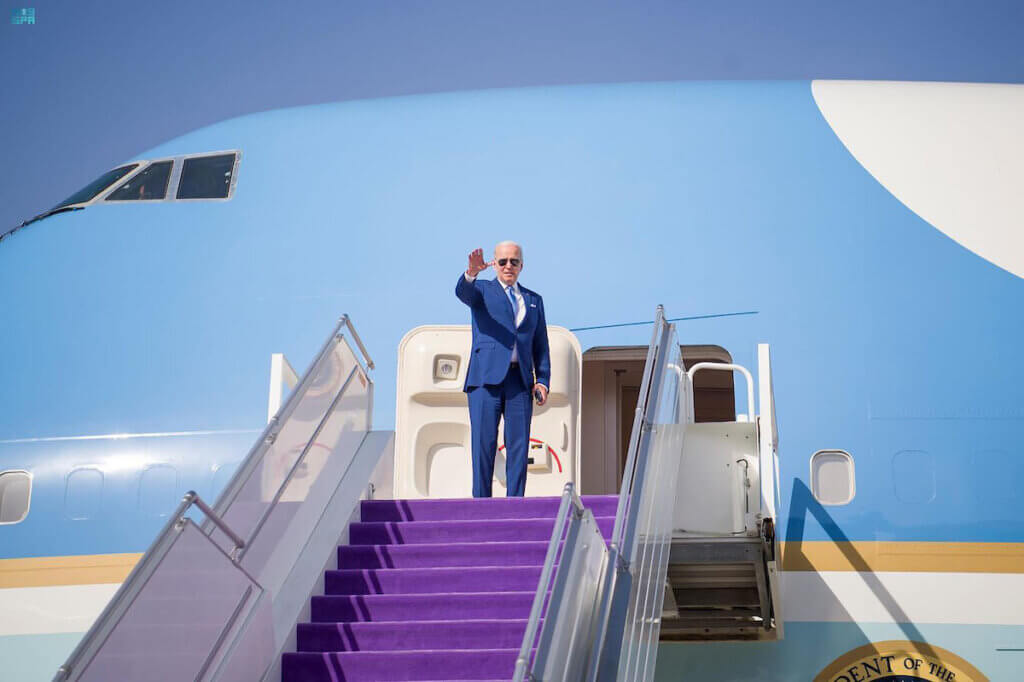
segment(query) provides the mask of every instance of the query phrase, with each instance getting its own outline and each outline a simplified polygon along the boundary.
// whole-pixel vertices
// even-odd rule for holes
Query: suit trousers
[[[491,497],[499,420],[504,415],[504,425],[507,497],[524,496],[525,492],[530,430],[533,406],[531,389],[525,385],[518,367],[511,365],[502,383],[498,385],[486,385],[472,388],[468,393],[471,428],[473,479],[473,497]]]

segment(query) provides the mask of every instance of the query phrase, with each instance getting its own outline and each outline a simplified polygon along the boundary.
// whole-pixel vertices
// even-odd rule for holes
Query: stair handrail
[[[529,670],[531,650],[536,639],[545,601],[554,576],[554,565],[559,553],[559,548],[567,527],[571,519],[570,512],[574,515],[582,513],[583,506],[575,492],[573,482],[565,483],[543,567],[531,609],[519,655],[517,658],[513,681],[518,682],[536,679]]]
[[[250,531],[248,540],[239,550],[239,560],[243,556],[259,533],[279,502],[283,494],[305,461],[306,457],[314,445],[317,438],[348,388],[356,374],[359,368],[353,367],[328,409],[320,420],[315,430],[277,489],[270,503],[262,513],[254,528]]]
[[[747,390],[747,399],[748,411],[747,422],[753,424],[755,420],[754,383],[751,373],[747,368],[737,364],[728,363],[706,362],[700,362],[693,365],[688,371],[688,376],[691,382],[697,371],[709,369],[712,370],[731,371],[740,372],[745,377]]]
[[[362,360],[356,355],[356,361],[363,370],[364,377],[369,373],[365,370],[374,368],[373,362],[365,351],[348,314],[343,314],[339,319],[295,387],[290,393],[276,415],[271,418],[260,435],[219,496],[213,508],[221,517],[234,501],[244,484],[253,471],[261,462],[262,451],[275,440],[281,427],[290,417],[301,398],[308,389],[315,372],[327,358],[336,343],[343,341],[345,336],[341,333],[343,328],[348,329],[363,354]],[[204,531],[209,531],[209,527],[204,527]]]
[[[609,546],[609,557],[598,598],[597,611],[590,663],[584,679],[588,682],[605,682],[617,675],[617,655],[609,656],[610,649],[618,643],[609,641],[609,629],[625,623],[623,610],[627,605],[629,585],[629,558],[632,554],[625,546],[628,515],[631,508],[632,489],[642,435],[650,424],[647,416],[657,356],[667,327],[663,305],[657,305],[651,340],[649,344],[633,425],[627,451],[627,458],[620,489],[614,527]],[[614,623],[613,619],[623,621]]]
[[[231,558],[237,565],[238,551],[246,544],[200,497],[195,491],[188,491],[153,542],[139,560],[64,663],[57,670],[52,682],[63,682],[70,679],[72,674],[79,672],[80,663],[91,661],[130,606],[139,592],[160,565],[164,557],[172,546],[176,535],[175,531],[185,522],[186,516],[192,506],[199,508],[207,518],[232,539],[235,545]]]
[[[193,491],[188,492],[136,565],[53,678],[53,682],[69,682],[78,678],[84,671],[83,666],[92,662],[174,545],[180,530],[188,523],[188,513],[193,505],[202,511],[206,519],[201,527],[202,533],[211,544],[219,547],[211,536],[214,528],[218,529],[231,541],[233,548],[228,556],[235,569],[261,591],[264,587],[239,564],[256,537],[327,421],[347,391],[357,373],[361,371],[370,396],[367,412],[367,431],[372,409],[372,384],[365,369],[374,365],[347,315],[342,315],[298,383],[278,412],[265,428],[213,506],[208,505]],[[317,372],[336,347],[345,341],[341,329],[347,328],[361,351],[363,358],[351,353],[356,363],[334,397],[307,443],[277,490],[270,504],[245,540],[225,520],[225,514],[255,469],[262,463],[264,454],[308,390]],[[227,644],[224,631],[208,655],[199,674],[203,674]],[[231,621],[239,616],[237,609]]]
[[[565,489],[549,545],[545,565],[538,585],[515,671],[514,682],[568,682],[582,679],[589,661],[595,626],[599,591],[608,563],[607,545],[592,510],[585,508],[570,482]]]
[[[673,428],[693,420],[692,392],[688,374],[682,368],[682,358],[674,325],[667,323],[663,307],[658,305],[631,434],[611,541],[601,564],[599,583],[591,593],[579,597],[589,599],[572,613],[547,613],[533,666],[542,672],[540,661],[551,656],[546,634],[562,629],[561,618],[588,610],[591,617],[586,637],[572,639],[570,652],[587,656],[583,666],[560,678],[558,682],[597,682],[650,680],[653,676],[660,619],[661,587],[668,558],[671,512],[665,518],[664,499],[645,502],[645,494],[669,495],[678,472],[678,453],[674,435],[681,438],[682,430]],[[527,667],[537,627],[529,626],[517,661],[516,682],[540,680]],[[564,527],[567,503],[564,498],[548,550],[551,563]],[[551,577],[544,571],[534,602],[531,624],[539,615]],[[556,603],[556,593],[569,558],[563,555],[556,576],[556,589],[552,590],[549,609]],[[641,642],[627,651],[624,665],[620,666],[620,658],[630,625],[629,640]],[[673,410],[670,416],[659,413],[664,406]],[[653,510],[660,501],[661,516],[655,517]],[[647,514],[641,527],[639,515],[645,509]],[[568,538],[562,553],[571,551]],[[653,440],[658,431],[667,439]],[[654,485],[653,490],[644,490],[647,484]]]
[[[667,324],[665,318],[664,307],[659,304],[656,308],[651,340],[648,347],[642,379],[629,442],[627,449],[627,457],[622,479],[613,532],[609,544],[613,550],[620,549],[625,538],[625,524],[631,503],[631,495],[637,462],[636,452],[638,448],[648,406],[653,373],[655,368],[655,356]]]
[[[674,325],[667,323],[660,305],[645,371],[645,380],[631,438],[608,565],[602,590],[598,624],[590,665],[586,678],[589,682],[652,680],[657,649],[657,634],[660,628],[660,605],[671,534],[672,506],[665,498],[674,494],[683,429],[693,416],[689,375],[679,369],[683,363]]]
[[[339,326],[343,325],[347,328],[361,353],[366,366],[370,369],[374,369],[375,365],[348,314],[343,314],[339,321]]]

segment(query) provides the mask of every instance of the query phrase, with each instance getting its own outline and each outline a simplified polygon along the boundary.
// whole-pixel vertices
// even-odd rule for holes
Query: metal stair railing
[[[544,620],[533,663],[528,658],[537,636],[535,630],[540,606],[552,581],[547,570],[542,576],[516,670],[516,681],[603,682],[614,680],[633,682],[653,679],[671,533],[680,453],[685,425],[693,420],[692,391],[683,364],[675,327],[666,321],[663,308],[658,305],[635,416],[611,542],[605,553],[603,542],[590,544],[601,547],[599,552],[588,548],[586,561],[577,560],[576,542],[570,542],[571,525],[567,531],[566,509],[572,507],[567,489],[549,547],[548,563],[553,563],[557,548],[565,535],[563,557],[553,580],[549,610]],[[572,567],[587,564],[589,571]]]
[[[607,682],[614,680],[637,682],[653,679],[671,537],[675,495],[684,430],[693,417],[692,390],[683,363],[675,326],[666,322],[663,309],[659,305],[642,388],[630,443],[610,550],[609,565],[602,588],[597,631],[586,678],[590,682]]]
[[[346,314],[341,318],[292,393],[258,439],[212,509],[194,491],[188,494],[54,678],[54,682],[97,682],[113,679],[195,680],[257,680],[271,663],[274,636],[272,611],[274,596],[287,577],[295,555],[308,540],[332,495],[344,479],[361,442],[370,429],[373,385],[366,371],[374,365]],[[190,517],[194,506],[206,517],[201,526]],[[356,355],[342,330],[352,338],[362,357]]]
[[[648,411],[651,406],[656,369],[661,360],[668,324],[665,319],[664,308],[659,305],[656,310],[654,325],[649,346],[629,443],[613,531],[609,549],[608,567],[602,579],[591,656],[584,679],[590,682],[596,682],[613,679],[617,672],[619,654],[626,626],[625,622],[633,577],[630,566],[633,550],[636,523],[634,503],[637,499],[634,488],[639,460],[637,456],[638,450],[644,447],[650,436]]]
[[[607,548],[591,510],[584,508],[571,482],[565,487],[516,666],[513,682],[536,682],[540,680],[577,680],[581,678],[589,658],[589,644],[592,640],[597,594],[607,562]],[[531,654],[536,644],[537,655],[531,660]],[[545,601],[549,605],[544,613]]]

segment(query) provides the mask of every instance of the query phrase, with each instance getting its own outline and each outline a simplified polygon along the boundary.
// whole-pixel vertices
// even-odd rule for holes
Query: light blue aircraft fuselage
[[[778,83],[662,83],[498,90],[310,106],[255,114],[205,127],[140,154],[142,160],[220,150],[241,150],[234,193],[228,201],[96,203],[30,224],[0,241],[0,345],[4,369],[0,383],[0,470],[32,473],[31,509],[22,522],[0,526],[0,592],[31,588],[4,579],[5,560],[142,553],[186,489],[214,498],[265,424],[269,355],[284,351],[299,365],[311,359],[333,319],[348,312],[377,359],[375,429],[394,426],[395,350],[406,331],[426,323],[465,323],[467,312],[450,290],[470,250],[513,238],[525,246],[522,283],[543,294],[549,322],[571,328],[647,320],[659,302],[671,317],[752,313],[679,322],[682,343],[722,345],[738,364],[754,367],[757,342],[771,343],[778,426],[785,543],[936,548],[935,560],[892,570],[928,576],[920,587],[939,603],[956,590],[954,573],[1022,581],[1024,536],[1019,489],[1024,473],[1019,444],[1024,418],[1023,279],[922,217],[846,145],[808,82]],[[777,643],[662,644],[658,680],[809,680],[840,655],[869,641],[924,639],[969,661],[993,680],[1012,680],[1022,655],[998,651],[1020,646],[1024,617],[980,615],[952,604],[944,620],[919,619],[890,585],[907,618],[870,619],[798,608]],[[39,627],[0,629],[0,661],[20,679],[47,679],[82,633]],[[809,458],[822,449],[841,449],[855,457],[856,495],[848,505],[822,507],[810,491]],[[638,326],[579,331],[582,347],[647,344],[651,328]],[[984,557],[967,569],[939,565],[968,545]],[[870,582],[867,569],[853,567],[829,586],[843,604],[846,577]],[[978,601],[998,599],[996,592],[981,589]]]

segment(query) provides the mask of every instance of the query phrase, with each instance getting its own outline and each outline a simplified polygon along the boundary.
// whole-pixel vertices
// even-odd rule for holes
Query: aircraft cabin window
[[[221,199],[228,198],[231,187],[236,157],[234,153],[228,154],[185,158],[177,193],[177,199]]]
[[[855,474],[853,458],[849,453],[841,450],[822,450],[815,453],[811,458],[810,464],[811,482],[811,490],[816,500],[821,504],[831,506],[844,505],[852,501],[855,495]]]
[[[32,476],[27,471],[5,471],[0,473],[0,524],[12,524],[19,523],[27,517],[30,505]]]
[[[58,204],[55,208],[81,203],[87,202],[95,198],[98,194],[129,173],[138,167],[139,163],[134,163],[122,166],[107,172],[85,187]]]
[[[106,197],[106,201],[161,200],[165,198],[173,164],[173,160],[153,162],[145,169],[131,178]]]

